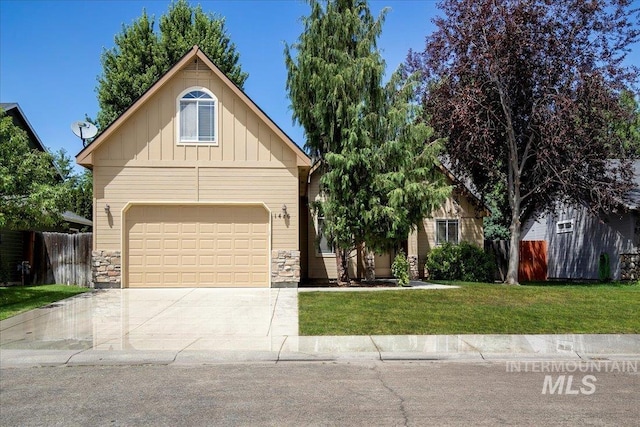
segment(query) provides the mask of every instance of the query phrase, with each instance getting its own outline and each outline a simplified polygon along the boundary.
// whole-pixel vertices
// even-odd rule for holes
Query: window
[[[316,246],[316,251],[318,255],[333,254],[335,253],[333,246],[329,244],[328,240],[324,232],[324,216],[318,216],[317,221]]]
[[[440,245],[446,242],[454,244],[459,244],[459,237],[458,239],[459,232],[459,222],[456,218],[456,220],[445,219],[447,220],[436,220],[436,245]]]
[[[556,230],[557,234],[568,233],[569,233],[573,232],[574,226],[574,221],[572,218],[571,220],[567,220],[559,221],[556,224]]]
[[[179,143],[216,143],[217,117],[216,113],[217,105],[217,101],[215,97],[205,89],[190,89],[179,98],[179,123]]]

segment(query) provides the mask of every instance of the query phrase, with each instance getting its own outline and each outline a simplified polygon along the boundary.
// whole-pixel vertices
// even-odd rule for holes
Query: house
[[[93,170],[94,183],[93,280],[95,287],[267,287],[297,286],[302,279],[335,278],[335,257],[317,231],[320,220],[309,211],[308,201],[319,197],[318,173],[310,176],[311,160],[281,129],[195,45],[191,50],[107,128],[75,157],[79,164]],[[483,246],[482,217],[486,213],[469,192],[459,187],[451,198],[408,239],[407,248],[413,261],[415,276],[421,274],[426,252],[442,241],[468,240]],[[389,277],[392,253],[376,257],[376,274],[381,277]]]
[[[281,129],[195,45],[191,50],[107,128],[76,156],[77,163],[93,170],[94,184],[93,278],[95,287],[257,287],[296,286],[300,279],[300,211],[307,208],[299,203],[305,192],[310,159]]]
[[[616,213],[612,212],[597,216],[590,213],[583,207],[576,207],[560,204],[550,213],[528,221],[523,225],[521,251],[537,245],[537,250],[527,252],[531,255],[522,257],[522,263],[532,262],[543,266],[543,273],[548,279],[577,280],[598,280],[602,254],[607,254],[603,258],[603,263],[608,258],[612,280],[640,280],[640,161],[635,161],[634,166],[634,187],[624,202],[624,210]],[[520,272],[528,270],[521,265]]]
[[[16,283],[22,280],[21,267],[25,261],[31,266],[38,264],[37,255],[35,230],[16,230],[0,229],[0,283]],[[25,131],[30,149],[47,152],[46,148],[25,115],[18,103],[0,103],[0,108],[7,116],[11,118],[14,125]],[[66,224],[57,230],[36,230],[39,231],[55,231],[72,232],[91,227],[92,222],[70,211],[65,211],[62,216]],[[39,281],[43,278],[30,277]],[[51,167],[56,168],[52,163]]]
[[[428,252],[444,242],[457,243],[464,241],[474,244],[482,248],[484,243],[483,218],[489,214],[488,210],[471,188],[460,181],[444,166],[439,166],[445,177],[445,184],[454,187],[451,196],[437,209],[430,213],[409,236],[403,247],[409,261],[412,279],[425,277],[424,266]],[[311,281],[337,278],[337,267],[335,254],[322,233],[322,217],[310,210],[307,222],[307,240],[306,251],[308,262],[308,268],[303,270],[303,275]],[[383,254],[377,254],[367,262],[374,269],[376,278],[392,278],[391,265],[396,255],[394,251]],[[309,180],[308,203],[323,200],[320,191],[320,174],[312,170]],[[358,272],[357,265],[359,261],[355,252],[351,254],[349,268],[350,277],[364,277],[363,272]]]

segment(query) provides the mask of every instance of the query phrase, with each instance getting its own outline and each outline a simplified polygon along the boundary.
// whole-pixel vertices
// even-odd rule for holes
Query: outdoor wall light
[[[287,207],[286,204],[283,204],[282,209],[282,217],[287,219],[291,217],[290,216],[287,211]]]
[[[104,208],[105,213],[108,215],[110,212],[110,205],[108,204],[106,204]]]

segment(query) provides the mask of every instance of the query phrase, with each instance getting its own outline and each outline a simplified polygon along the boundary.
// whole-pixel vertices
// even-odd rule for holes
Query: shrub
[[[480,248],[467,242],[462,242],[457,245],[446,243],[432,250],[427,256],[425,267],[429,273],[429,277],[433,279],[446,280],[458,280],[480,282],[493,282],[494,261],[492,256],[486,253]]]
[[[611,280],[611,276],[610,259],[608,253],[601,253],[599,260],[598,272],[599,276],[599,280],[602,282],[607,282]]]
[[[409,264],[406,256],[402,250],[396,255],[391,267],[393,276],[397,279],[400,286],[407,286],[409,282]]]

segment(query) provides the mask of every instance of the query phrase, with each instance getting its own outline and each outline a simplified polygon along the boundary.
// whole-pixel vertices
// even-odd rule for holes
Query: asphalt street
[[[592,361],[588,365],[570,361],[527,362],[514,360],[499,362],[383,362],[369,361],[258,363],[197,365],[139,366],[65,366],[0,370],[0,422],[2,426],[54,425],[111,426],[145,425],[162,426],[218,425],[285,426],[321,425],[359,426],[534,425],[595,425],[640,426],[640,375],[637,362]]]

